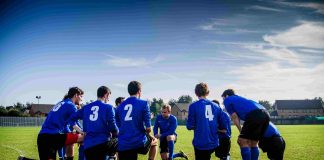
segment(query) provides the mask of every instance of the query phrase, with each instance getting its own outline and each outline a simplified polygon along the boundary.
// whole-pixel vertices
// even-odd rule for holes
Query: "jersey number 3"
[[[98,117],[99,106],[93,106],[92,108],[91,106],[91,111],[94,111],[92,112],[94,113],[90,114],[89,118],[91,121],[95,121],[99,118]]]
[[[132,119],[131,115],[132,109],[132,105],[131,104],[127,104],[124,109],[125,110],[127,110],[127,112],[124,120],[127,121],[131,121]]]
[[[213,121],[214,116],[212,112],[211,105],[206,105],[205,108],[206,106],[205,111],[205,117],[209,119],[209,121]]]

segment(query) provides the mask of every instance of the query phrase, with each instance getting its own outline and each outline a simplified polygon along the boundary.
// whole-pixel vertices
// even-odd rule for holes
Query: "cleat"
[[[21,155],[16,159],[19,160],[23,160],[24,158],[25,157]]]
[[[180,150],[179,152],[181,156],[187,160],[188,160],[188,156],[182,151]]]

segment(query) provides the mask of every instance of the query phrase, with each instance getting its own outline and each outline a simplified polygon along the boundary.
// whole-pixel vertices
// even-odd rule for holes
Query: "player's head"
[[[76,105],[80,105],[80,103],[81,103],[84,92],[80,88],[76,87],[71,87],[68,92],[68,94],[63,98],[67,99],[67,98],[71,99],[74,104]]]
[[[218,105],[220,105],[219,101],[215,99],[211,101],[215,103]]]
[[[227,98],[229,96],[236,95],[234,90],[232,89],[228,89],[224,91],[221,96],[222,96],[223,99]]]
[[[195,92],[196,96],[201,97],[205,97],[209,95],[209,91],[208,86],[207,84],[202,82],[202,83],[197,84],[195,88]]]
[[[141,90],[141,83],[137,81],[131,81],[128,85],[128,92],[131,96],[138,95],[140,98]]]
[[[111,95],[111,91],[108,87],[104,86],[100,86],[97,90],[97,98],[100,99],[102,99],[106,104],[109,100],[109,96]]]
[[[118,97],[117,99],[116,97],[115,104],[117,106],[118,106],[124,101],[125,97]]]
[[[170,116],[171,112],[171,106],[168,104],[164,104],[161,109],[161,113],[164,118],[168,118]]]

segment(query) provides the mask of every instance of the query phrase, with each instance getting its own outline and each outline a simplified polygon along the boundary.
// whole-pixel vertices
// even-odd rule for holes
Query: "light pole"
[[[38,106],[39,104],[39,99],[41,99],[41,96],[36,96],[36,99],[38,99]]]

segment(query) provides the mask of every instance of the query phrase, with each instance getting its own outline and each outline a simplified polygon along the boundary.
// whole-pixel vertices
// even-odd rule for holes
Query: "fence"
[[[44,122],[46,118],[47,117],[0,117],[0,126],[2,127],[6,126],[10,127],[17,126],[41,126]]]

